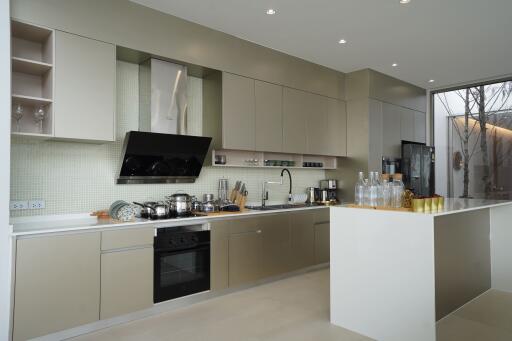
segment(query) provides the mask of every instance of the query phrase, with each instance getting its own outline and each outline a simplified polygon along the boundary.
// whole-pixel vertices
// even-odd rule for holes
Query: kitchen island
[[[489,289],[512,291],[512,222],[512,202],[504,201],[469,199],[447,199],[444,210],[430,214],[342,207],[331,208],[330,243],[331,323],[382,341],[399,341],[403,340],[436,341],[436,322]]]

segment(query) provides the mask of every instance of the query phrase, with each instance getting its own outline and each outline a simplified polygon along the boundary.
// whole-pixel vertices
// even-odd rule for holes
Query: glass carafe
[[[365,201],[365,190],[364,173],[359,171],[358,180],[355,186],[355,204],[359,206],[363,206]]]
[[[402,206],[402,199],[404,191],[404,185],[402,181],[401,180],[401,176],[396,176],[395,174],[392,187],[392,207],[395,208],[401,208]]]
[[[378,182],[376,178],[377,175],[376,172],[370,172],[369,185],[368,183],[369,191],[368,189],[369,195],[369,206],[374,206],[374,207],[378,205],[378,191],[379,187]]]

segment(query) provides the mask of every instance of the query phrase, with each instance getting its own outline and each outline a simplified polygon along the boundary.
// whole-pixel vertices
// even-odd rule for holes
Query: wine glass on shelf
[[[24,110],[23,106],[19,103],[14,103],[13,105],[12,112],[12,116],[16,121],[16,132],[20,132],[20,121],[24,114]]]
[[[38,126],[38,133],[42,134],[43,132],[43,121],[45,117],[45,109],[43,105],[36,107],[34,111],[34,117],[35,121]]]

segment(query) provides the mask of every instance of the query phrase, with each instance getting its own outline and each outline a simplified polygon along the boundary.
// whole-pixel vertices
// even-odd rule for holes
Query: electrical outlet
[[[23,210],[28,209],[28,201],[10,201],[10,210]]]
[[[45,207],[45,201],[41,199],[33,199],[28,202],[28,208],[31,209],[44,209]]]

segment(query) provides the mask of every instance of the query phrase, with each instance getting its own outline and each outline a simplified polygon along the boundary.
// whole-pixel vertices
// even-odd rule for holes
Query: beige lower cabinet
[[[17,240],[16,260],[13,340],[25,340],[81,325],[99,320],[100,286],[100,232],[88,232],[87,233],[27,238]]]
[[[286,214],[276,214],[278,215],[264,216],[260,218],[262,229],[262,245],[261,268],[261,273],[262,277],[268,277],[284,273],[291,271],[292,267],[291,229],[290,228],[290,215]]]
[[[310,210],[261,216],[257,218],[251,218],[212,222],[211,227],[211,290],[218,290],[255,282],[261,279],[282,274],[317,264],[326,263],[329,258],[329,209]]]
[[[291,213],[291,242],[293,263],[292,264],[292,269],[301,269],[315,264],[315,253],[314,249],[315,245],[314,240],[315,235],[314,230],[315,214],[314,210],[308,210],[304,211],[296,212]]]
[[[324,223],[314,224],[315,242],[315,263],[320,264],[329,262],[330,258],[330,241],[329,237],[330,233],[330,224],[328,222]]]
[[[235,287],[244,284],[250,283],[262,278],[261,264],[262,246],[262,231],[258,223],[258,219],[244,219],[236,222],[232,222],[232,232],[229,236],[228,247],[229,260],[228,258],[229,287]]]
[[[224,221],[215,221],[210,224],[211,231],[210,235],[211,243],[211,254],[210,258],[211,268],[210,266],[211,279],[210,286],[212,291],[224,289],[228,288],[229,282],[228,274],[229,254],[229,241],[230,225],[232,221],[226,220]]]
[[[124,250],[119,250],[107,251],[101,254],[101,291],[100,318],[104,319],[148,308],[153,305],[153,246]]]

